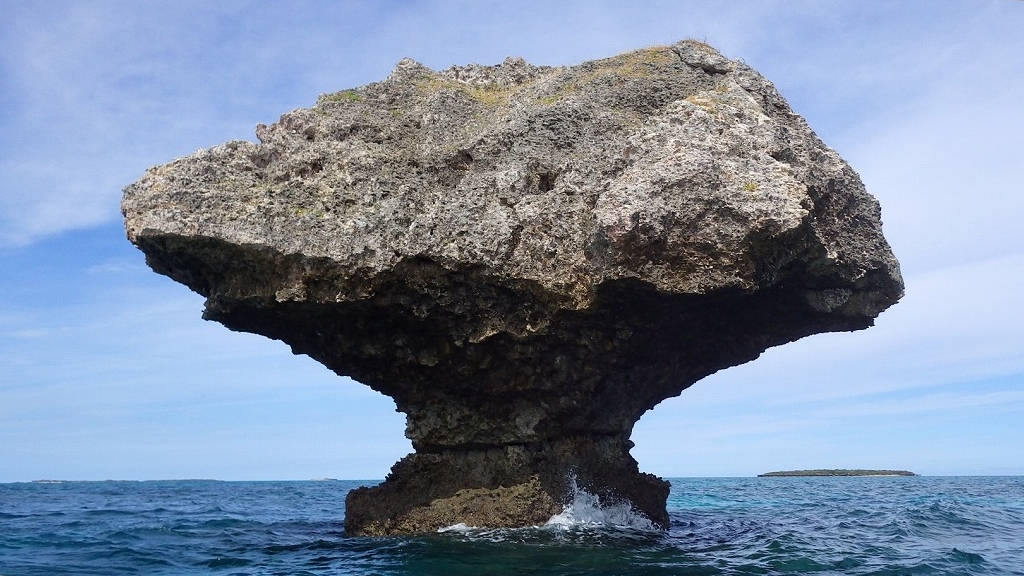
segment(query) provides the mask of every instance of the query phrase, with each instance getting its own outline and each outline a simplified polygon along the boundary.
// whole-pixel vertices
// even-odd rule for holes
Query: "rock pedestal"
[[[818,139],[767,81],[741,62],[727,60],[703,43],[687,41],[569,67],[538,67],[513,58],[495,66],[460,66],[437,72],[405,59],[381,82],[320,97],[313,108],[292,111],[270,126],[257,126],[260,143],[230,142],[154,168],[125,190],[122,206],[128,238],[145,252],[149,266],[207,297],[204,317],[236,330],[263,334],[393,398],[408,420],[406,432],[416,451],[398,463],[381,486],[356,490],[348,496],[346,526],[350,535],[425,532],[456,523],[501,527],[544,523],[569,497],[570,478],[605,501],[627,502],[657,525],[666,526],[667,482],[641,472],[629,454],[631,427],[644,412],[715,371],[754,359],[764,350],[814,333],[863,329],[903,294],[898,265],[882,235],[879,208],[854,171]]]

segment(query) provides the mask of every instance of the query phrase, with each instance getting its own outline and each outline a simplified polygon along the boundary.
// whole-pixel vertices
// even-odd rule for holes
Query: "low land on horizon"
[[[816,476],[916,476],[917,474],[904,470],[881,470],[859,469],[816,469],[814,470],[778,471],[759,474],[758,477],[793,477]]]

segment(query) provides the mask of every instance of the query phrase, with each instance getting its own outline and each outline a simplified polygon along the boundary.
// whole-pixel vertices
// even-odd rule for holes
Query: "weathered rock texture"
[[[382,486],[354,491],[348,496],[346,528],[355,535],[424,531],[461,521],[477,525],[508,526],[541,523],[565,502],[569,474],[601,498],[627,500],[657,524],[666,525],[667,482],[639,472],[629,452],[631,427],[644,412],[717,370],[754,359],[767,348],[820,332],[862,329],[903,294],[898,265],[881,233],[879,207],[851,168],[819,140],[767,80],[741,62],[727,60],[703,43],[687,41],[569,67],[537,67],[512,58],[496,66],[463,66],[437,72],[403,59],[385,81],[329,95],[256,131],[261,144],[233,141],[151,169],[125,191],[122,207],[129,239],[145,252],[149,266],[207,297],[204,318],[287,342],[292,348],[393,398],[408,418],[406,433],[417,451],[397,463]]]

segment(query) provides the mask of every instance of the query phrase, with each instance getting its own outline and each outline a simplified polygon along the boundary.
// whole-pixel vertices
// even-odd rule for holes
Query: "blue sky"
[[[847,158],[882,204],[885,232],[902,264],[908,295],[865,332],[817,335],[767,352],[757,361],[717,373],[647,413],[635,427],[633,453],[643,470],[665,476],[750,475],[774,469],[838,467],[904,468],[925,474],[1024,474],[1024,231],[1024,2],[1016,0],[783,1],[339,2],[69,2],[0,0],[0,480],[206,478],[232,479],[381,478],[410,448],[392,401],[289,351],[285,345],[201,321],[202,298],[146,268],[141,254],[125,240],[118,208],[121,190],[150,166],[232,139],[254,140],[254,126],[314,102],[317,95],[380,80],[406,55],[436,69],[473,62],[491,64],[516,55],[536,64],[564,65],[685,38],[705,39],[729,57],[742,59],[769,78],[826,143]]]

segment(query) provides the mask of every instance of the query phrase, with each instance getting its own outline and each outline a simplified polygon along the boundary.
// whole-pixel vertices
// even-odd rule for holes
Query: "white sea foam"
[[[461,522],[453,525],[440,528],[436,531],[439,533],[456,532],[462,533],[469,532],[474,530],[478,530],[478,528],[472,526],[468,526],[467,524]]]
[[[604,527],[625,528],[644,531],[657,531],[655,525],[645,516],[634,509],[628,501],[608,502],[601,502],[599,497],[578,486],[576,478],[570,477],[572,501],[563,508],[562,512],[553,516],[547,521],[546,526],[561,528],[584,527]]]

